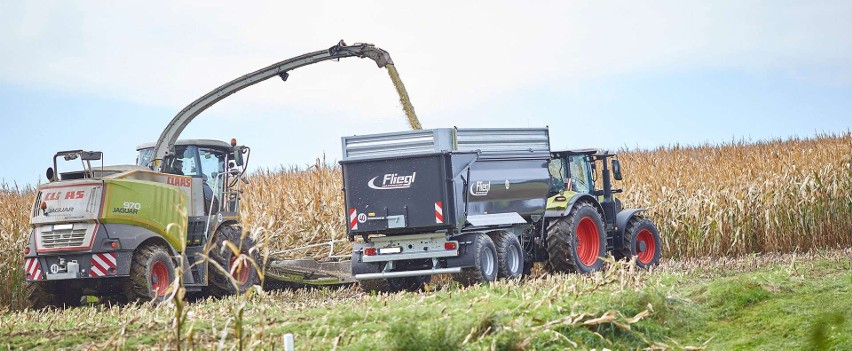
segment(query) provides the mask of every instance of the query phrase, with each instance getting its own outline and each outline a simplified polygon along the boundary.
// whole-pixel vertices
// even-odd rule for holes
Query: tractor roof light
[[[237,140],[234,138],[232,138],[230,142],[230,144],[233,148],[234,147],[237,145]]]

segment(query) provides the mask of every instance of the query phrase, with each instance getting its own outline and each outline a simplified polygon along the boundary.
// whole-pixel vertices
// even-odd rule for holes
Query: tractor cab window
[[[166,169],[166,173],[189,176],[200,176],[200,171],[197,162],[198,149],[194,146],[177,146],[175,149],[175,157],[171,158],[170,163]]]
[[[585,160],[583,155],[574,155],[568,157],[569,169],[569,174],[571,181],[570,188],[569,190],[579,193],[591,193],[592,189],[591,184],[589,163]]]
[[[137,158],[137,165],[145,167],[150,167],[150,164],[153,159],[154,155],[154,148],[145,148],[144,149],[140,149]]]
[[[560,158],[551,159],[548,165],[549,170],[551,178],[550,191],[551,194],[555,194],[564,189],[566,176],[566,170],[564,166],[564,160]]]

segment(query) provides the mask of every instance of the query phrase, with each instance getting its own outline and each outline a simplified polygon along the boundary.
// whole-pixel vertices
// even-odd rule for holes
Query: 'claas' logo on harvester
[[[368,181],[368,186],[373,189],[381,190],[402,189],[408,188],[412,185],[415,180],[416,172],[414,172],[408,176],[400,176],[396,173],[390,174],[385,174],[382,178],[382,185],[376,185],[375,182],[380,177],[376,176]]]

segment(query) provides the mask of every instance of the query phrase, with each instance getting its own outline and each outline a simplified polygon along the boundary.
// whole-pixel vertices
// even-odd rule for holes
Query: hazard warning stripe
[[[115,253],[99,253],[92,255],[91,262],[90,272],[92,276],[98,277],[107,275],[110,271],[110,269],[116,267],[116,260]]]
[[[435,202],[435,219],[436,223],[444,223],[443,212],[442,206],[442,202]]]
[[[353,208],[349,210],[349,219],[350,229],[353,230],[357,230],[358,228],[357,213],[357,209]]]
[[[32,280],[39,280],[43,278],[42,272],[38,260],[35,258],[27,258],[25,261],[25,270],[27,277],[27,279]]]

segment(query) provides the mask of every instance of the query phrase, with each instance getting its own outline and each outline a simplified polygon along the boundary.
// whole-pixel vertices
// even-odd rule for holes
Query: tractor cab
[[[597,153],[597,149],[588,149],[584,150],[558,151],[551,153],[551,159],[548,164],[551,176],[551,183],[550,194],[554,195],[561,192],[570,192],[582,194],[592,194],[594,191],[594,171],[595,167],[594,162],[590,158]]]
[[[200,191],[193,191],[192,201],[200,203],[203,197],[203,215],[211,215],[219,212],[234,213],[238,212],[239,199],[237,185],[245,171],[245,167],[249,152],[249,148],[244,146],[237,146],[234,139],[231,144],[216,140],[191,139],[175,142],[173,155],[166,158],[164,172],[170,174],[191,177],[191,183],[200,185]],[[137,164],[146,167],[151,167],[154,163],[154,143],[149,143],[138,146]]]

